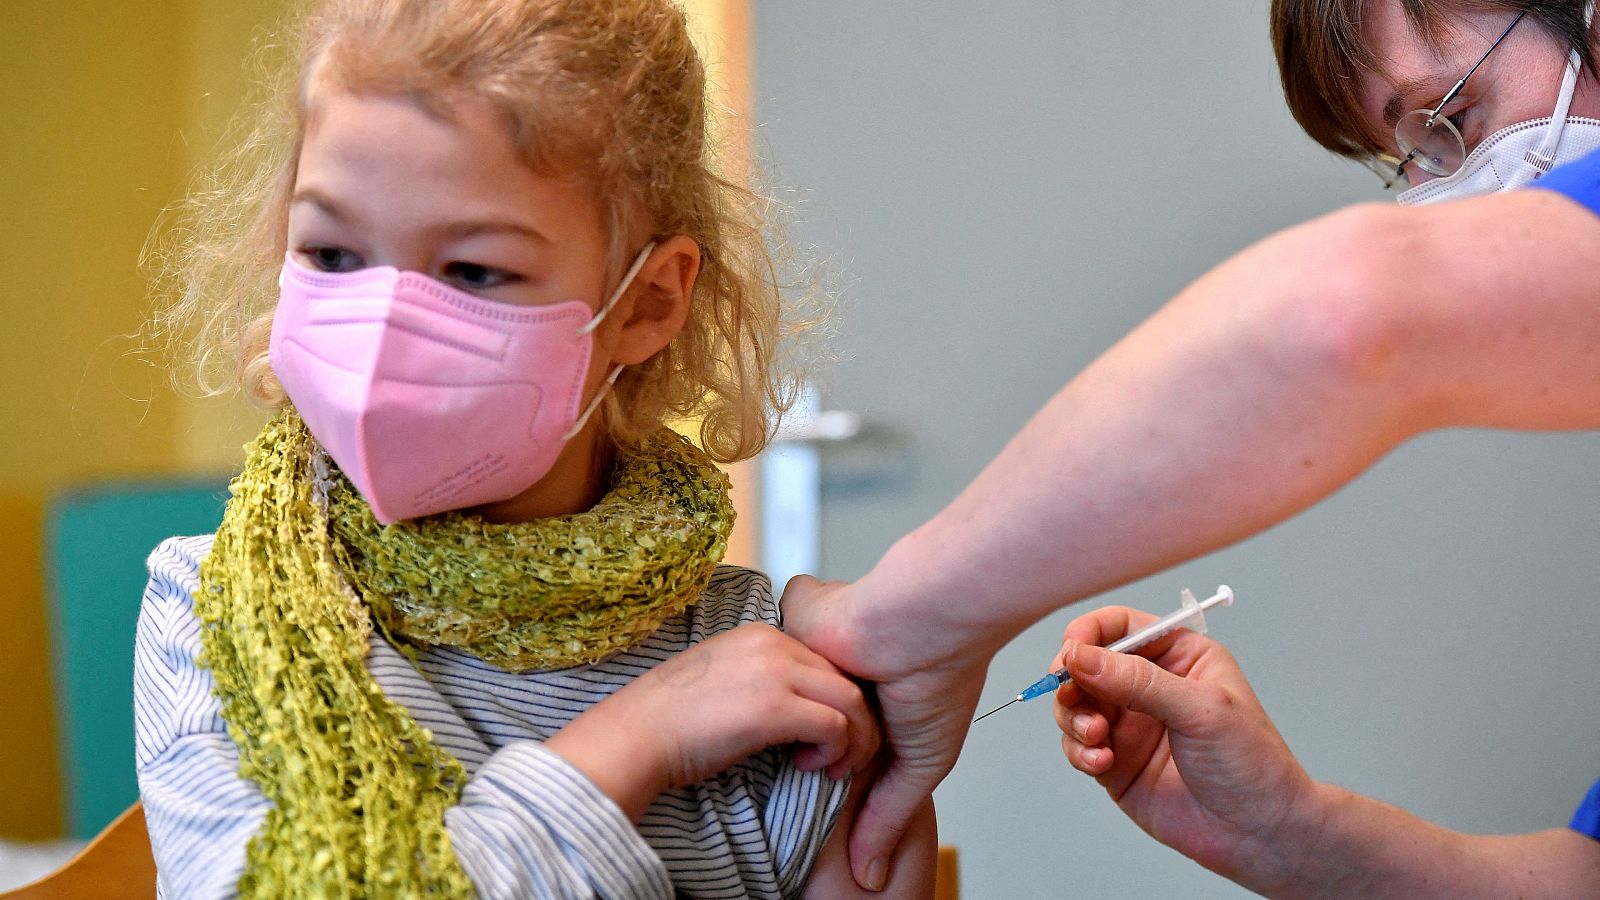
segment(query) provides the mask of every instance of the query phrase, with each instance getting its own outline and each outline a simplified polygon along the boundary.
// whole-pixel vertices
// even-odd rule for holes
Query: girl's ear
[[[614,364],[634,365],[643,362],[668,345],[684,328],[701,260],[700,248],[697,243],[686,235],[679,234],[658,241],[624,296],[608,319],[617,323],[610,355]]]

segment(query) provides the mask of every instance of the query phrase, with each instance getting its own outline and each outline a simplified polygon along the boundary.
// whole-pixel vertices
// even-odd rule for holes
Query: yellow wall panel
[[[0,608],[9,627],[0,652],[0,718],[7,726],[6,770],[0,779],[0,836],[39,838],[60,832],[61,819],[47,648],[41,514],[51,494],[84,479],[169,469],[175,404],[156,400],[160,378],[129,353],[146,304],[136,261],[157,210],[175,196],[184,154],[176,139],[183,115],[176,88],[184,79],[185,18],[182,5],[9,0],[0,34],[0,118],[7,132],[0,148],[0,207],[5,213],[0,252],[0,303],[6,318],[6,348],[0,359],[0,562],[6,574]]]
[[[160,210],[181,198],[190,173],[206,165],[253,79],[252,42],[288,5],[288,0],[192,0],[162,3],[109,3],[102,0],[8,0],[0,35],[0,118],[7,126],[0,148],[0,274],[0,309],[6,314],[6,346],[0,357],[0,549],[0,564],[7,575],[0,602],[8,627],[0,630],[0,682],[15,688],[0,694],[0,721],[6,722],[7,766],[0,768],[0,837],[41,838],[59,833],[62,823],[49,674],[41,524],[49,499],[64,488],[97,479],[232,470],[261,417],[240,400],[193,400],[173,395],[160,359],[138,354],[133,338],[150,310],[137,260]],[[691,0],[685,3],[707,56],[719,108],[749,115],[748,7],[744,0]],[[730,560],[750,563],[755,556],[752,466],[733,471],[741,518]]]
[[[69,486],[100,479],[220,468],[211,460],[196,461],[184,438],[198,429],[189,403],[175,398],[157,361],[138,354],[135,338],[150,308],[137,260],[161,209],[177,200],[213,126],[207,119],[239,83],[249,29],[279,4],[230,0],[157,3],[108,3],[101,0],[8,0],[0,33],[0,118],[7,126],[0,148],[0,237],[0,307],[5,313],[6,352],[0,354],[0,565],[6,573],[0,604],[6,623],[0,651],[0,719],[6,723],[6,765],[0,773],[0,837],[41,838],[60,833],[62,819],[49,674],[41,520],[50,498]]]

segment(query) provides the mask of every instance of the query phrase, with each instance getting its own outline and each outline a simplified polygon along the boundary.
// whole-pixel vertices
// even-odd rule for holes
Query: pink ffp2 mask
[[[286,257],[269,348],[271,366],[314,437],[345,473],[383,524],[498,501],[520,494],[550,472],[567,439],[577,433],[622,369],[616,366],[587,409],[579,411],[592,350],[592,331],[626,290],[653,247],[645,247],[606,304],[594,315],[581,299],[531,308],[486,300],[415,272],[380,266],[341,274],[311,270]]]

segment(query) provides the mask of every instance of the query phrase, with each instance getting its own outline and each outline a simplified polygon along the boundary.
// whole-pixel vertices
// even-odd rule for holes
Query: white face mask
[[[1600,148],[1600,120],[1585,118],[1568,118],[1567,114],[1581,69],[1581,59],[1575,51],[1569,55],[1553,115],[1548,117],[1516,123],[1494,132],[1473,149],[1457,172],[1448,177],[1431,180],[1397,194],[1396,201],[1405,205],[1429,203],[1491,193],[1528,184],[1560,165],[1577,159]],[[1592,14],[1592,6],[1585,12]]]

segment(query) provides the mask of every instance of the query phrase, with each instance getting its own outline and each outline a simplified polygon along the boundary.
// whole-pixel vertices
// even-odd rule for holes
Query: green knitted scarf
[[[252,444],[210,554],[203,563],[195,609],[202,622],[202,664],[210,669],[243,776],[257,783],[274,805],[249,846],[241,896],[470,896],[472,888],[454,855],[442,819],[467,780],[464,768],[374,682],[364,664],[374,623],[401,647],[451,645],[513,672],[590,663],[635,644],[696,599],[724,553],[733,517],[726,478],[702,452],[668,429],[619,455],[608,494],[589,512],[505,526],[455,512],[382,527],[356,491],[321,452],[297,415],[290,411],[272,420]]]

